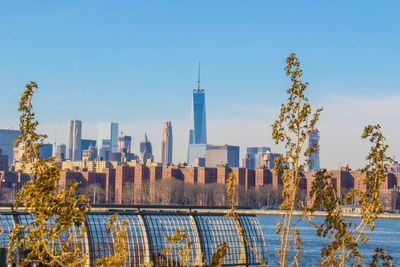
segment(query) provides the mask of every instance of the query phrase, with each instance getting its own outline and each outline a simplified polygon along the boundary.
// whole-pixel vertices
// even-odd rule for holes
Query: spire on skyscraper
[[[200,91],[201,90],[200,85],[200,73],[201,69],[200,66],[201,68],[200,63],[200,59],[198,62],[198,89],[196,90]]]
[[[141,161],[144,163],[146,163],[148,160],[153,161],[154,159],[152,152],[152,146],[150,141],[148,140],[147,133],[145,135],[145,139],[144,141],[140,143],[140,151]]]

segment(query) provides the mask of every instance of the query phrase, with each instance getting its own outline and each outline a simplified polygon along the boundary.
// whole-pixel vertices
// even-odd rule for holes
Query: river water
[[[379,247],[383,247],[393,258],[393,262],[395,266],[400,266],[400,219],[378,219],[376,222],[376,226],[374,231],[367,234],[370,238],[368,244],[362,246],[362,251],[368,262],[370,262],[374,253],[374,248]],[[320,256],[320,252],[325,240],[317,236],[315,230],[309,225],[307,221],[303,221],[298,224],[298,226],[303,243],[303,255],[300,261],[300,266],[318,266]],[[275,254],[279,246],[279,236],[275,234],[275,226],[280,216],[264,215],[260,215],[259,219],[264,232],[268,250],[268,261],[271,266],[277,266],[278,260]],[[316,223],[323,221],[323,217],[316,217]]]

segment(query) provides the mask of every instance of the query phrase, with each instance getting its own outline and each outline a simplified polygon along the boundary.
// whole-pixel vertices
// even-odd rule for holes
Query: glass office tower
[[[205,95],[205,91],[202,89],[198,88],[198,89],[193,90],[193,113],[194,141],[195,144],[207,144],[206,123],[206,118]]]
[[[98,141],[97,139],[98,152],[99,156],[103,158],[103,159],[107,159],[110,152],[118,152],[118,123],[107,122],[103,122],[98,124]]]
[[[2,150],[2,154],[8,157],[8,164],[6,165],[10,166],[13,162],[14,157],[13,154],[14,143],[18,136],[20,132],[17,130],[4,129],[0,129],[0,149]]]
[[[193,117],[191,118],[192,122],[191,123],[191,127],[189,130],[188,158],[187,159],[188,164],[192,163],[191,159],[195,158],[194,155],[190,155],[191,151],[190,146],[193,144],[207,144],[206,114],[205,90],[200,88],[200,64],[199,62],[198,79],[198,87],[193,90],[192,101],[192,113]]]
[[[309,148],[314,148],[315,150],[314,152],[310,153],[309,158],[309,171],[317,171],[320,169],[319,150],[319,141],[320,137],[319,130],[317,129],[313,129],[309,137]]]

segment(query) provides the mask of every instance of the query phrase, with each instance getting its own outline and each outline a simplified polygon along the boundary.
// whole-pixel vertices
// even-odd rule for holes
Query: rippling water
[[[376,227],[373,233],[369,233],[370,240],[367,245],[362,246],[362,251],[369,263],[372,259],[372,256],[376,247],[382,247],[388,251],[393,258],[393,262],[395,266],[400,266],[400,220],[394,219],[378,219],[376,222]],[[303,240],[303,255],[300,262],[300,266],[317,266],[321,250],[324,240],[316,236],[315,230],[310,227],[308,223],[304,221],[298,224],[301,236]],[[275,234],[275,225],[280,217],[278,216],[258,216],[263,229],[265,236],[269,254],[268,261],[272,266],[277,266],[278,261],[275,254],[279,245],[279,236]],[[316,218],[316,222],[322,222],[323,218]]]

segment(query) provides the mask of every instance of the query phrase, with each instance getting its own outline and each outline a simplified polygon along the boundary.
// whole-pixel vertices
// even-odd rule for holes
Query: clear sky
[[[364,124],[380,123],[391,147],[390,154],[400,157],[400,79],[399,70],[400,54],[400,1],[225,1],[2,1],[0,5],[0,128],[18,128],[17,102],[26,82],[36,80],[40,87],[34,101],[34,107],[41,124],[41,130],[47,133],[52,143],[57,132],[57,143],[66,142],[68,119],[79,119],[83,121],[83,138],[96,138],[96,123],[102,121],[120,122],[120,131],[133,136],[135,153],[146,131],[153,144],[156,159],[160,159],[161,126],[163,121],[172,121],[174,138],[174,161],[185,161],[190,117],[191,92],[197,81],[197,60],[202,60],[202,88],[206,89],[208,143],[240,145],[243,153],[246,146],[272,146],[278,153],[282,149],[273,145],[270,126],[278,115],[280,103],[285,102],[285,91],[289,85],[283,70],[286,56],[291,52],[297,52],[304,70],[303,79],[309,82],[308,96],[315,107],[325,107],[319,125],[321,133],[321,167],[338,168],[340,164],[349,163],[354,169],[362,166],[368,146],[359,138]]]

